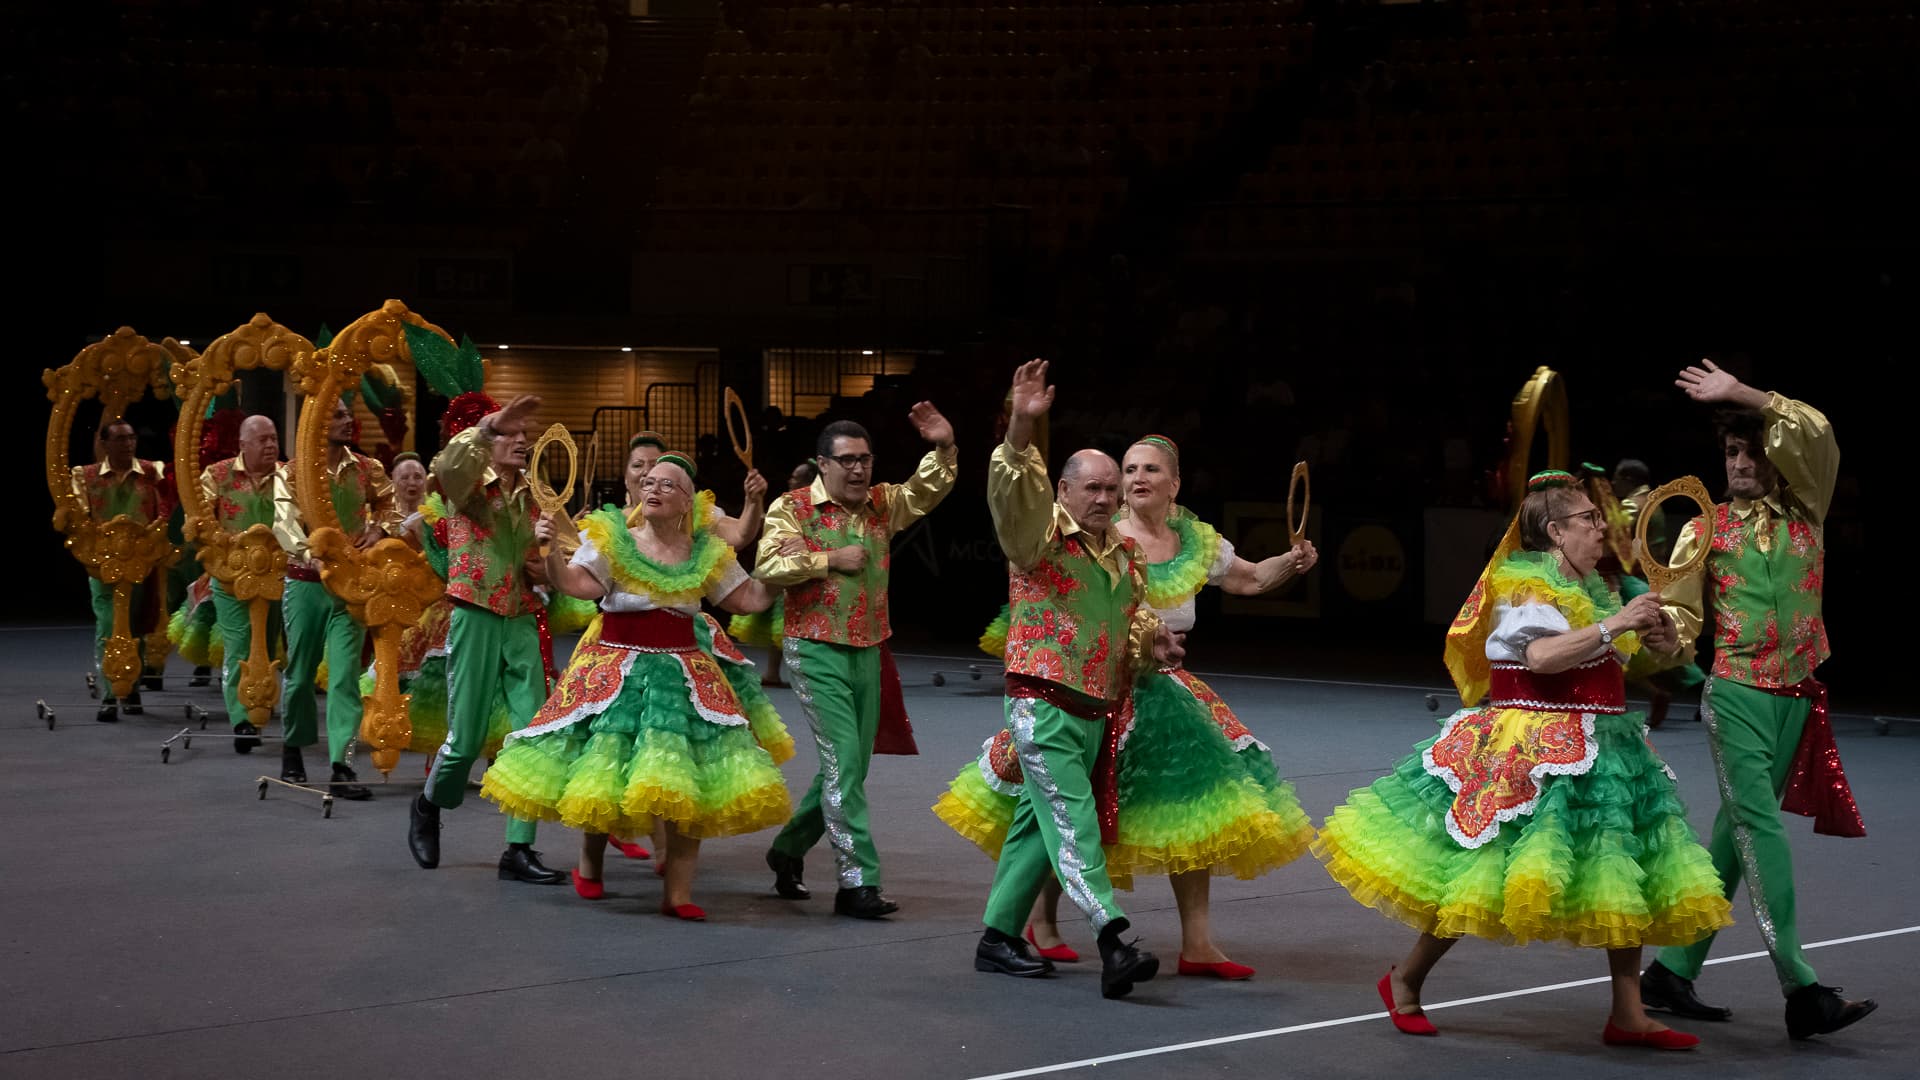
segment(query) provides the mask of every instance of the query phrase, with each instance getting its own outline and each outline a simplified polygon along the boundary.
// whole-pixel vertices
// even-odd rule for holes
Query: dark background
[[[1218,524],[1227,501],[1283,501],[1292,461],[1311,458],[1322,533],[1321,615],[1313,620],[1225,616],[1204,599],[1196,662],[1441,682],[1438,628],[1423,622],[1422,521],[1428,507],[1502,507],[1487,478],[1502,458],[1509,398],[1541,363],[1567,378],[1575,462],[1644,458],[1658,481],[1690,471],[1722,484],[1707,412],[1672,388],[1673,372],[1705,355],[1830,415],[1845,453],[1829,526],[1830,679],[1845,707],[1888,701],[1905,649],[1878,608],[1911,518],[1903,491],[1914,290],[1915,18],[1897,0],[1591,3],[1072,5],[1026,10],[865,3],[839,13],[774,4],[678,5],[644,19],[595,0],[489,5],[324,2],[283,6],[95,0],[6,6],[4,85],[13,147],[11,376],[32,434],[45,410],[36,376],[120,324],[204,343],[261,310],[300,330],[342,325],[392,295],[475,340],[717,346],[731,383],[757,389],[760,349],[884,344],[921,353],[915,372],[832,408],[874,429],[883,477],[903,475],[919,452],[904,412],[923,396],[937,401],[960,428],[964,473],[952,501],[895,550],[897,628],[905,646],[965,648],[1005,598],[983,502],[983,464],[1012,365],[1035,354],[1055,360],[1054,453],[1161,431],[1183,446],[1186,504]],[[24,452],[8,618],[28,623],[83,618],[82,575],[47,524],[35,450]],[[1340,539],[1365,523],[1385,524],[1403,542],[1406,574],[1392,596],[1363,603],[1338,584]],[[796,298],[759,284],[800,263],[867,266],[873,289]],[[782,474],[812,441],[810,424],[762,433],[762,468]],[[1206,66],[1246,70],[1217,103],[1187,102]],[[142,414],[143,456],[166,456],[167,414]],[[816,120],[827,134],[819,148],[768,136]],[[728,506],[738,485],[718,453],[708,476]],[[981,85],[999,87],[993,103],[953,102]],[[953,156],[935,154],[940,131],[960,132]]]

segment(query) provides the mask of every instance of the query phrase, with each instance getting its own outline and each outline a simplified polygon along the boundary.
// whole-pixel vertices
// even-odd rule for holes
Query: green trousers
[[[1086,914],[1096,933],[1124,914],[1114,899],[1103,850],[1091,778],[1105,732],[1103,723],[1074,716],[1045,701],[1008,697],[1005,710],[1025,782],[1001,852],[982,922],[989,928],[1017,938],[1049,871],[1058,877],[1066,894]]]
[[[1702,700],[1722,800],[1708,848],[1729,900],[1744,880],[1755,917],[1784,994],[1815,982],[1815,973],[1805,960],[1798,930],[1790,847],[1781,816],[1781,802],[1791,763],[1811,708],[1809,699],[1780,696],[1716,677],[1709,682]],[[1714,939],[1710,936],[1691,945],[1662,949],[1661,964],[1686,979],[1698,978]]]
[[[251,636],[251,622],[248,605],[234,598],[219,580],[212,582],[212,593],[216,622],[223,644],[223,694],[230,723],[235,726],[248,720],[246,710],[239,700],[238,687],[241,676],[241,664],[250,656]],[[281,625],[280,602],[269,605],[267,641],[271,649],[275,636],[272,628]]]
[[[495,696],[504,693],[513,729],[524,728],[545,700],[546,687],[536,619],[532,614],[508,618],[468,604],[456,603],[451,614],[447,656],[447,739],[435,754],[424,795],[429,802],[446,809],[457,808],[463,801],[470,772],[484,746]],[[531,843],[535,836],[535,822],[509,817],[506,832],[507,843]]]
[[[99,676],[100,701],[103,705],[116,703],[117,699],[110,683],[105,676],[103,665],[105,643],[112,637],[114,625],[113,588],[89,576],[88,581],[91,607],[95,626],[94,668]],[[143,662],[144,671],[145,647],[144,637],[137,628],[140,624],[135,613],[130,611],[130,624],[136,628],[132,632]],[[135,588],[136,597],[140,590]]]
[[[323,652],[328,669],[326,719],[329,759],[336,764],[345,764],[357,737],[362,715],[359,675],[366,630],[350,616],[346,603],[327,589],[324,583],[287,579],[282,603],[288,652],[282,691],[282,711],[285,733],[284,746],[297,748],[313,745],[317,740],[314,680]]]
[[[834,852],[839,889],[881,886],[879,862],[870,829],[868,804],[864,788],[880,718],[880,648],[851,646],[787,637],[782,647],[795,692],[812,729],[820,767],[794,814],[772,843],[774,851],[800,858],[825,834]]]

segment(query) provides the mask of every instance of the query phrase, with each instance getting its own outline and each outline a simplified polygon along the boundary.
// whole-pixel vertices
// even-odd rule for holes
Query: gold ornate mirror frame
[[[373,764],[384,774],[390,774],[413,737],[408,710],[409,696],[398,689],[399,639],[445,591],[424,557],[402,539],[387,536],[361,551],[339,527],[325,470],[328,422],[342,393],[355,387],[371,366],[399,357],[413,362],[402,325],[407,323],[453,341],[446,332],[410,311],[400,300],[391,300],[344,328],[325,349],[307,351],[295,360],[292,370],[296,388],[304,397],[293,458],[295,497],[308,526],[310,552],[328,589],[347,604],[351,616],[374,634],[376,679],[373,693],[365,698],[360,738],[373,747]]]
[[[96,398],[103,406],[103,418],[118,417],[150,391],[163,401],[173,393],[166,372],[173,355],[168,346],[184,349],[171,339],[157,345],[124,325],[101,341],[88,346],[60,369],[44,369],[42,379],[53,407],[49,418],[46,445],[46,480],[54,505],[52,525],[66,536],[65,545],[92,577],[113,588],[114,626],[102,654],[102,673],[117,697],[131,694],[141,673],[140,648],[130,624],[132,589],[179,558],[179,551],[168,538],[166,517],[143,525],[122,514],[104,522],[94,521],[88,504],[74,491],[70,447],[73,421],[80,402]],[[164,643],[167,614],[163,602],[155,631]]]
[[[1676,497],[1689,499],[1701,510],[1710,526],[1716,509],[1712,496],[1698,476],[1687,475],[1662,485],[1651,492],[1642,505],[1636,531],[1637,547],[1645,575],[1653,592],[1664,593],[1675,583],[1693,574],[1703,566],[1712,547],[1710,531],[1705,535],[1690,558],[1679,566],[1668,566],[1654,555],[1647,541],[1648,522],[1665,500]]]
[[[1526,485],[1531,473],[1531,451],[1537,431],[1544,425],[1548,439],[1547,469],[1566,469],[1570,454],[1570,437],[1567,398],[1564,382],[1556,372],[1542,365],[1513,398],[1511,417],[1511,443],[1507,468],[1507,479],[1511,506],[1517,509],[1526,494]]]
[[[249,655],[242,663],[237,696],[255,727],[265,728],[280,697],[279,661],[271,657],[270,610],[283,597],[286,557],[269,524],[255,524],[236,534],[227,530],[200,488],[200,476],[207,463],[201,462],[201,445],[208,403],[230,389],[241,371],[252,370],[290,371],[297,356],[312,350],[312,341],[258,312],[248,322],[211,342],[203,354],[174,361],[173,380],[184,395],[174,445],[174,463],[184,514],[183,535],[198,545],[202,566],[234,599],[247,606],[251,631]]]

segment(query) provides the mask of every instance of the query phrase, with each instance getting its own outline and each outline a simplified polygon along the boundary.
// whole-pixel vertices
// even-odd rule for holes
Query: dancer
[[[578,651],[562,683],[527,728],[513,733],[484,779],[482,795],[515,815],[558,821],[585,833],[573,884],[583,898],[600,899],[606,834],[644,835],[655,819],[665,823],[667,855],[662,913],[686,920],[706,919],[691,895],[701,840],[756,831],[783,821],[791,808],[783,779],[766,745],[792,747],[775,715],[748,716],[715,661],[698,607],[702,596],[730,611],[765,610],[772,598],[766,587],[746,575],[723,540],[709,528],[692,528],[694,465],[680,454],[664,454],[641,483],[640,528],[629,528],[624,514],[610,507],[587,516],[580,545],[569,560],[557,553],[547,555],[548,579],[573,596],[598,601],[604,614],[599,638]],[[553,539],[553,525],[544,518],[535,528],[540,540]]]
[[[1174,663],[1183,655],[1178,641],[1145,604],[1146,583],[1135,545],[1111,526],[1120,491],[1119,466],[1097,450],[1080,450],[1069,459],[1056,486],[1048,486],[1045,461],[1031,443],[1035,424],[1052,406],[1056,389],[1046,383],[1047,361],[1023,364],[1013,377],[1011,418],[1005,441],[992,452],[987,492],[998,540],[1009,561],[1011,620],[1007,646],[1005,711],[1022,774],[1021,794],[1001,851],[975,957],[976,970],[1027,977],[1051,973],[1053,964],[1032,954],[1018,934],[1050,868],[1092,923],[1103,962],[1101,995],[1117,999],[1158,972],[1158,958],[1120,937],[1131,926],[1113,896],[1102,845],[1102,823],[1111,820],[1096,804],[1096,777],[1131,671],[1149,662]]]
[[[541,513],[532,499],[527,473],[532,442],[526,429],[541,399],[526,394],[483,416],[476,425],[456,434],[433,460],[431,474],[446,515],[432,527],[437,541],[443,537],[448,598],[452,601],[448,635],[447,678],[447,739],[436,753],[425,790],[410,804],[408,848],[422,869],[439,865],[440,811],[461,805],[470,771],[483,749],[495,698],[504,691],[509,722],[522,727],[544,701],[547,688],[533,586],[544,574],[534,530]],[[566,876],[543,865],[531,845],[536,832],[533,820],[510,817],[498,870],[500,879],[558,885]]]
[[[1838,988],[1821,985],[1804,955],[1799,933],[1790,845],[1780,816],[1782,807],[1816,816],[1816,832],[1847,836],[1865,835],[1832,739],[1825,688],[1813,673],[1829,654],[1822,612],[1824,572],[1823,523],[1837,483],[1839,452],[1827,417],[1804,403],[1749,387],[1708,359],[1681,372],[1675,384],[1695,401],[1730,406],[1717,420],[1730,500],[1715,507],[1712,524],[1695,518],[1675,542],[1675,560],[1683,564],[1704,543],[1711,543],[1703,573],[1674,583],[1667,608],[1689,653],[1702,632],[1709,597],[1716,627],[1711,677],[1701,702],[1722,797],[1711,835],[1712,860],[1729,900],[1743,880],[1786,1001],[1785,1022],[1793,1040],[1838,1031],[1874,1011],[1875,1000],[1844,1000]],[[1683,947],[1666,948],[1644,974],[1641,989],[1650,1006],[1701,1019],[1726,1020],[1731,1010],[1703,1004],[1692,990],[1714,941],[1710,935]]]
[[[239,454],[204,467],[200,478],[204,499],[221,526],[227,533],[238,534],[255,525],[274,526],[277,501],[292,498],[292,482],[285,465],[279,461],[278,433],[270,417],[254,413],[239,423]],[[211,587],[216,620],[222,644],[224,698],[234,737],[235,753],[249,753],[260,744],[259,729],[250,722],[238,695],[242,663],[250,656],[252,624],[248,605],[234,598],[223,582],[215,579]],[[281,627],[281,602],[275,601],[268,610],[269,627]]]
[[[359,784],[350,763],[363,712],[358,673],[367,630],[351,616],[346,602],[328,590],[309,554],[308,526],[288,486],[275,503],[275,536],[288,557],[283,603],[287,651],[282,707],[285,731],[281,780],[307,783],[302,749],[318,741],[313,682],[324,652],[327,667],[326,722],[331,771],[329,790],[335,797],[358,801],[371,799],[371,790]],[[326,473],[331,503],[339,519],[339,528],[360,550],[401,529],[401,517],[394,503],[393,486],[380,462],[353,449],[354,417],[350,396],[340,394],[328,419]]]
[[[1212,874],[1252,879],[1305,854],[1314,832],[1289,783],[1279,778],[1270,750],[1253,736],[1212,689],[1180,664],[1140,674],[1121,714],[1117,761],[1118,841],[1106,848],[1109,875],[1120,888],[1130,888],[1134,873],[1168,873],[1182,921],[1179,974],[1248,979],[1255,969],[1230,961],[1212,940],[1208,900]],[[1308,541],[1256,564],[1237,557],[1232,544],[1174,502],[1180,488],[1179,449],[1164,436],[1150,435],[1130,447],[1122,465],[1128,511],[1115,528],[1135,543],[1146,573],[1146,602],[1172,632],[1189,633],[1195,621],[1195,596],[1209,583],[1235,595],[1261,595],[1313,568],[1318,554]],[[996,858],[1022,778],[1008,729],[1001,731],[961,773],[933,810]],[[1048,960],[1074,961],[1079,954],[1060,939],[1056,923],[1060,883],[1049,877],[1035,906],[1025,936]]]
[[[163,463],[136,458],[138,435],[133,426],[123,418],[111,418],[96,433],[97,462],[70,470],[74,494],[87,505],[91,518],[102,523],[123,515],[142,525],[167,518],[174,499]],[[123,703],[118,700],[100,665],[114,628],[113,587],[89,576],[88,583],[95,628],[94,660],[101,694],[96,720],[115,723],[122,708],[131,716],[143,713],[138,680]],[[155,598],[156,581],[149,580],[132,589],[129,624],[144,661],[145,644],[142,627],[150,626],[155,615],[154,603],[164,603],[164,590]]]
[[[1606,543],[1602,514],[1567,472],[1549,471],[1532,478],[1516,519],[1448,632],[1447,663],[1464,702],[1492,701],[1456,712],[1386,776],[1354,792],[1325,822],[1312,850],[1350,895],[1421,932],[1409,955],[1377,983],[1395,1029],[1418,1036],[1438,1034],[1418,1004],[1427,974],[1460,937],[1469,934],[1499,941],[1557,940],[1607,949],[1613,1005],[1601,1037],[1610,1045],[1686,1050],[1700,1041],[1647,1018],[1640,997],[1638,965],[1642,945],[1687,944],[1731,922],[1709,858],[1686,821],[1674,781],[1645,739],[1639,718],[1625,713],[1623,663],[1644,646],[1667,654],[1678,647],[1673,627],[1650,592],[1623,607],[1594,571]]]
[[[814,733],[820,767],[799,807],[766,854],[779,896],[804,900],[811,894],[803,882],[803,856],[825,834],[836,859],[835,913],[863,919],[881,918],[899,909],[882,894],[880,865],[869,828],[865,781],[882,713],[882,647],[891,633],[888,598],[891,536],[936,507],[953,487],[957,459],[952,426],[929,401],[913,405],[908,417],[922,438],[934,445],[903,485],[873,484],[874,457],[867,430],[850,420],[825,425],[815,444],[820,475],[810,486],[786,492],[769,510],[756,561],[755,577],[784,591],[783,649],[798,698]]]

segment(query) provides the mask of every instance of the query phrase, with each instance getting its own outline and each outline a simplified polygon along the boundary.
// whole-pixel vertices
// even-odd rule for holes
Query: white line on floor
[[[1384,1010],[1345,1017],[1158,1047],[978,1077],[972,1080],[1007,1080],[1063,1072],[1117,1062],[1382,1019],[1387,1015]],[[1429,1011],[1606,983],[1607,977],[1594,977],[1430,1004],[1424,1007]],[[1920,925],[1803,944],[1803,949],[1821,948],[1920,932]],[[1768,953],[1761,951],[1707,960],[1708,965],[1725,964],[1767,957]]]

